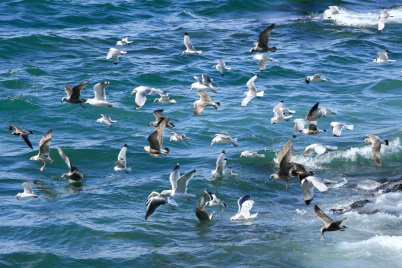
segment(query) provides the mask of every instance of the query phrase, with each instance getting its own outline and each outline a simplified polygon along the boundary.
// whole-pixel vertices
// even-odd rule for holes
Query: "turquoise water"
[[[402,144],[401,43],[402,8],[393,1],[350,1],[221,1],[1,1],[0,6],[0,126],[2,136],[0,143],[0,266],[67,267],[162,267],[245,267],[249,266],[278,267],[397,267],[402,259],[402,196],[400,192],[380,194],[377,190],[379,178],[397,179],[401,176]],[[284,183],[268,180],[270,174],[277,171],[277,155],[289,138],[294,146],[293,161],[304,164],[320,178],[348,183],[330,186],[329,195],[317,194],[310,207],[304,204],[298,180],[292,181],[287,192]],[[292,137],[292,121],[271,125],[272,107],[282,99],[288,107],[297,111],[293,118],[303,118],[314,103],[337,110],[339,114],[320,119],[319,127],[330,130],[329,122],[338,121],[354,124],[354,131],[344,130],[338,139],[329,132],[320,135]],[[197,196],[190,200],[178,199],[178,208],[160,207],[148,221],[144,220],[146,199],[149,193],[170,188],[169,175],[176,163],[180,163],[182,173],[197,168],[196,176],[189,182],[189,192]],[[152,158],[142,150],[152,129],[147,123],[154,120],[152,110],[164,109],[167,116],[175,119],[176,128],[192,139],[189,145],[169,141],[170,131],[166,129],[164,143],[172,152],[165,158]],[[248,52],[260,31],[272,23],[276,23],[269,42],[279,50],[268,55],[278,61],[269,63],[255,83],[258,90],[265,90],[265,96],[252,100],[247,107],[240,107],[246,82],[258,71],[258,64]],[[88,80],[90,85],[82,91],[82,98],[93,98],[93,85],[102,81],[111,81],[107,91],[109,101],[115,104],[113,108],[73,105],[60,102],[67,84],[75,85]],[[199,96],[189,89],[195,75],[211,75],[218,92],[211,97],[222,104],[218,111],[208,107],[197,118],[192,115],[193,103]],[[198,224],[194,211],[195,204],[204,189],[216,192],[228,205],[224,212],[217,211],[213,222],[207,226]],[[149,96],[143,108],[136,110],[131,90],[140,84],[168,91],[178,102],[172,106],[153,103],[154,96]],[[347,231],[328,233],[323,240],[319,232],[322,223],[314,214],[314,203],[335,218],[346,217]],[[52,127],[51,154],[57,164],[48,164],[43,172],[39,171],[41,164],[28,159],[37,153],[40,138]],[[260,213],[255,220],[235,223],[229,220],[237,211],[237,198],[249,193],[255,202],[253,211]],[[81,186],[71,185],[59,176],[68,170],[54,146],[60,146],[86,177]],[[369,145],[362,142],[367,133],[390,139],[390,145],[382,150],[382,167],[377,167],[372,159]],[[126,35],[135,43],[120,48],[127,52],[116,65],[104,59],[109,48]],[[338,146],[338,150],[319,157],[303,157],[303,149],[312,142]],[[214,181],[210,174],[222,149],[227,151],[227,177]],[[117,173],[113,169],[120,147],[128,143],[127,165],[133,169],[131,173]],[[21,139],[6,131],[10,123],[35,132],[30,138],[35,150],[29,149]],[[238,147],[220,144],[210,145],[213,135],[225,130],[238,139]],[[363,198],[371,201],[364,209],[348,211],[342,215],[329,213],[331,208],[340,208]],[[15,200],[15,195],[20,192],[24,181],[35,181],[34,190],[38,199]],[[189,32],[193,46],[203,54],[182,56],[184,32]],[[392,14],[382,33],[376,31],[377,16],[383,6]],[[339,5],[342,13],[332,20],[322,20],[322,14],[328,5]],[[372,62],[377,52],[387,49],[392,52],[389,56],[396,63],[378,64]],[[317,73],[326,75],[328,82],[306,84],[303,77]],[[266,154],[264,159],[246,159],[238,157],[244,149]],[[212,66],[223,58],[231,69],[222,77]],[[118,122],[111,127],[94,122],[105,112]]]

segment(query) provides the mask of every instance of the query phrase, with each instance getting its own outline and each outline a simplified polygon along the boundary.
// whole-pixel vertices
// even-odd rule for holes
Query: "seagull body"
[[[188,138],[184,133],[178,132],[172,132],[172,136],[171,136],[169,141],[175,141],[179,142],[184,141],[188,144],[188,141],[192,139],[190,138]]]
[[[251,79],[250,78],[246,84],[249,90],[243,93],[247,96],[242,100],[241,106],[243,107],[247,106],[248,102],[255,97],[261,97],[264,95],[264,91],[259,91],[258,93],[254,83],[254,82],[259,76],[259,74],[254,75]]]
[[[176,102],[176,100],[173,100],[169,99],[169,97],[168,92],[164,91],[165,92],[159,92],[160,98],[156,98],[154,101],[154,103],[157,102],[163,104],[175,104]]]
[[[218,60],[218,64],[212,66],[212,68],[215,68],[223,77],[224,75],[224,71],[227,70],[231,70],[231,68],[226,66],[225,62],[222,60]]]
[[[202,74],[201,78],[197,76],[193,76],[193,78],[197,81],[191,84],[190,90],[194,89],[198,89],[200,91],[207,91],[209,90],[213,92],[214,93],[218,93],[212,84],[212,82],[213,80],[209,77],[203,74]]]
[[[336,6],[329,6],[328,8],[330,9],[326,9],[323,14],[323,18],[326,19],[332,19],[330,18],[334,15],[340,14],[340,11],[338,7]]]
[[[331,122],[330,125],[332,128],[333,134],[335,137],[339,137],[341,134],[343,128],[347,129],[348,130],[353,130],[354,126],[352,125],[348,125],[344,123],[338,122]]]
[[[24,192],[22,193],[17,193],[16,198],[17,199],[19,200],[19,198],[37,198],[38,196],[33,193],[32,186],[32,182],[24,182],[23,184],[22,182],[23,189],[24,187]]]
[[[206,201],[207,193],[204,193],[199,199],[197,202],[195,209],[195,213],[199,221],[204,223],[205,222],[211,222],[215,213],[215,211],[213,211],[209,216],[208,213],[206,210],[206,206],[207,202]]]
[[[220,105],[220,102],[212,102],[210,95],[204,91],[199,90],[198,92],[197,92],[200,97],[200,99],[194,102],[194,108],[193,112],[195,116],[199,115],[206,107],[211,106],[216,110],[217,110]]]
[[[214,135],[214,137],[211,142],[211,146],[216,143],[231,144],[235,147],[237,147],[237,138],[233,139],[231,138],[227,132],[223,132],[223,131],[219,133]]]
[[[224,175],[224,169],[227,162],[227,158],[225,156],[225,150],[222,150],[221,154],[218,157],[216,163],[216,169],[212,171],[211,171],[213,178],[217,178],[225,176]]]
[[[50,153],[50,146],[52,133],[52,129],[50,129],[41,139],[39,145],[39,153],[36,155],[31,157],[30,160],[38,161],[43,162],[43,166],[40,169],[40,171],[43,171],[46,165],[46,162],[50,162],[55,165],[55,161],[51,158]]]
[[[340,226],[345,219],[346,221],[346,218],[336,221],[334,221],[327,215],[316,205],[315,206],[315,213],[318,218],[324,223],[324,225],[320,230],[322,237],[324,237],[324,232],[329,231],[338,231],[336,230],[345,231],[343,230],[347,227],[343,226]]]
[[[135,88],[134,88],[131,94],[131,95],[136,94],[135,98],[135,102],[136,108],[137,109],[141,108],[145,103],[146,101],[146,96],[151,94],[154,93],[158,93],[162,92],[158,89],[153,88],[146,86],[139,86]]]
[[[259,64],[259,70],[261,71],[265,70],[266,65],[268,61],[272,61],[270,62],[277,61],[275,60],[274,59],[267,56],[263,54],[257,54],[253,56],[253,59],[258,60]]]
[[[278,157],[278,162],[279,170],[277,174],[271,174],[270,179],[273,179],[282,181],[286,182],[286,190],[288,189],[289,183],[292,178],[290,175],[290,171],[295,168],[295,163],[294,163],[290,161],[292,156],[293,151],[293,147],[290,142],[290,140],[289,139],[282,149]],[[296,164],[296,169],[298,168],[297,167],[302,165],[300,165]],[[293,173],[292,171],[292,175],[294,175]]]
[[[111,107],[114,105],[113,104],[106,101],[106,95],[105,91],[106,87],[111,83],[107,81],[103,81],[105,82],[102,82],[95,84],[94,88],[94,92],[95,96],[93,99],[89,99],[85,102],[95,106],[104,107]]]
[[[314,151],[317,155],[321,155],[328,151],[333,151],[338,149],[338,147],[336,146],[329,146],[318,144],[311,144],[307,146],[304,151],[304,155],[309,155],[313,153]]]
[[[380,32],[384,29],[386,20],[390,17],[392,17],[394,16],[390,16],[390,15],[387,10],[383,9],[381,12],[381,13],[378,18],[378,31],[380,31]]]
[[[258,153],[246,150],[241,152],[240,157],[251,158],[265,158],[265,155],[263,154],[258,154]]]
[[[268,47],[268,43],[271,32],[275,25],[273,23],[259,34],[259,39],[258,41],[254,43],[255,47],[249,50],[250,53],[254,52],[258,52],[262,53],[270,51],[275,51],[277,50],[276,47]]]
[[[155,121],[150,122],[148,125],[150,126],[154,126],[154,127],[158,126],[159,122],[164,118],[169,118],[163,115],[163,109],[158,109],[160,110],[155,110],[154,109],[153,114],[155,117]],[[166,126],[167,128],[171,129],[175,127],[176,126],[172,123],[168,122]]]
[[[319,102],[318,102],[310,109],[305,118],[305,120],[310,121],[317,121],[319,118],[328,116],[326,115],[328,114],[336,114],[337,112],[335,111],[325,107],[320,107],[322,108],[318,109],[319,105]]]
[[[112,120],[110,116],[102,114],[101,113],[101,118],[97,119],[96,122],[101,123],[108,124],[106,125],[111,126],[112,124],[117,122],[116,120]]]
[[[311,76],[307,76],[305,77],[305,81],[308,85],[311,82],[324,82],[328,80],[323,76],[320,74],[315,74]]]
[[[115,171],[123,171],[127,173],[131,171],[131,168],[128,168],[126,165],[126,160],[127,144],[124,144],[124,145],[121,149],[118,155],[118,159],[117,160],[115,163],[116,166],[114,168]]]
[[[31,131],[27,131],[25,130],[21,127],[14,125],[10,125],[9,127],[9,131],[10,130],[16,129],[12,132],[12,135],[21,136],[22,138],[28,146],[32,149],[33,149],[32,145],[28,137],[29,134],[33,134],[33,132]]]
[[[373,62],[380,63],[389,63],[397,61],[395,60],[390,60],[388,57],[388,53],[392,53],[388,50],[384,51],[381,51],[377,52],[378,58],[373,60]]]
[[[195,49],[190,40],[189,34],[186,32],[184,35],[184,44],[186,48],[187,49],[182,52],[182,55],[189,54],[201,54],[202,52],[203,51],[199,51],[195,50]]]
[[[163,137],[164,131],[169,120],[169,118],[161,117],[155,129],[148,137],[149,146],[144,146],[144,151],[149,152],[152,157],[155,157],[159,155],[166,155],[170,153],[170,149],[168,148],[162,148],[163,144]]]
[[[120,56],[127,53],[127,52],[119,50],[119,49],[114,48],[110,48],[107,55],[105,59],[108,60],[112,58],[113,56],[113,60],[114,64],[118,64],[118,60]]]
[[[196,169],[191,170],[190,172],[186,173],[183,175],[180,174],[180,165],[177,163],[170,174],[169,181],[170,179],[171,186],[171,190],[163,190],[160,194],[169,195],[172,197],[179,198],[190,197],[194,197],[194,195],[192,194],[188,194],[187,191],[188,184],[189,182],[193,177],[196,172]]]
[[[69,168],[69,172],[61,175],[62,178],[68,178],[70,183],[72,183],[80,181],[84,177],[82,173],[76,167],[72,166],[71,162],[68,156],[64,153],[60,147],[56,147],[58,150],[60,156],[64,161]]]
[[[73,87],[69,85],[68,84],[65,88],[65,91],[67,95],[67,97],[63,97],[61,101],[62,102],[66,102],[74,104],[79,104],[84,108],[86,107],[81,104],[86,102],[86,100],[85,99],[81,99],[80,96],[81,90],[88,85],[88,82],[83,82]]]
[[[291,110],[283,106],[284,101],[282,99],[273,109],[274,117],[271,118],[271,124],[275,124],[281,122],[285,120],[289,120],[294,115],[291,115],[285,116],[286,112],[288,114],[293,114],[297,111],[293,110]],[[304,126],[303,127],[304,129]]]
[[[314,187],[318,189],[321,193],[328,194],[328,188],[323,182],[320,178],[313,176],[308,176],[299,175],[302,191],[303,198],[307,206],[308,205],[309,205],[313,199],[313,195]]]
[[[257,217],[258,213],[259,212],[251,214],[250,215],[250,211],[253,206],[254,202],[253,200],[250,200],[251,196],[250,195],[246,195],[238,199],[238,209],[239,207],[237,214],[235,215],[230,218],[231,221],[239,221],[253,219]]]
[[[132,43],[133,43],[133,41],[129,41],[128,38],[128,37],[124,38],[123,39],[116,42],[116,46],[120,46],[129,45]]]
[[[381,144],[387,145],[387,146],[389,145],[389,141],[387,140],[381,140],[378,136],[369,134],[367,134],[366,137],[367,137],[364,141],[371,144],[372,151],[372,155],[375,161],[378,166],[381,166],[381,158],[380,154],[381,148]]]
[[[172,199],[166,195],[155,192],[152,192],[148,197],[146,203],[146,207],[147,205],[145,219],[146,221],[154,212],[159,206],[163,205],[168,204],[172,207],[176,207],[177,205],[177,203]]]
[[[204,194],[205,192],[208,196],[210,200],[207,203],[206,201],[206,206],[215,207],[227,207],[227,204],[223,201],[218,198],[215,193],[205,190],[204,189]]]

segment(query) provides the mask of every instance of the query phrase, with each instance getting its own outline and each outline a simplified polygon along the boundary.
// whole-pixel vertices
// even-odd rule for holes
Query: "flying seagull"
[[[271,51],[275,51],[278,49],[275,47],[268,47],[268,43],[271,32],[274,27],[274,24],[272,24],[259,34],[259,38],[258,42],[254,42],[255,47],[249,50],[251,51],[248,52],[262,52],[260,53]]]
[[[184,44],[186,48],[187,49],[182,52],[182,55],[189,54],[201,54],[202,52],[203,51],[199,51],[195,50],[195,49],[190,40],[189,34],[186,32],[184,35]]]
[[[206,107],[211,106],[217,110],[220,105],[220,102],[212,102],[210,95],[204,91],[199,90],[198,92],[197,92],[200,97],[200,99],[194,102],[194,108],[193,112],[195,116],[199,115]]]
[[[208,194],[209,200],[210,201],[206,202],[206,206],[215,207],[227,208],[227,204],[223,201],[218,198],[215,193],[205,190],[204,189],[204,193]]]
[[[345,226],[340,226],[345,219],[346,221],[346,218],[337,221],[333,221],[328,215],[326,215],[316,204],[314,208],[315,210],[316,215],[324,224],[324,225],[320,230],[322,237],[324,237],[324,232],[331,231],[338,231],[336,230],[345,231],[343,230],[347,227]]]
[[[188,144],[189,144],[188,141],[192,139],[190,138],[188,138],[184,133],[180,132],[174,132],[172,131],[171,133],[172,135],[169,140],[170,141],[175,141],[179,142],[184,141]]]
[[[110,48],[107,55],[105,59],[108,60],[112,58],[113,56],[113,60],[114,64],[118,64],[118,60],[120,56],[127,53],[127,52],[119,50],[120,49],[114,48]]]
[[[206,210],[206,206],[207,202],[206,201],[207,195],[205,192],[199,199],[196,205],[195,212],[196,215],[200,222],[208,222],[212,221],[212,219],[215,213],[215,211],[213,211],[209,216],[208,213]]]
[[[216,161],[216,169],[212,171],[211,172],[213,177],[215,178],[219,177],[223,177],[224,175],[224,169],[227,162],[227,158],[225,156],[225,150],[222,150],[222,151],[218,157]]]
[[[193,83],[192,82],[190,89],[190,90],[194,89],[198,89],[200,91],[211,91],[214,93],[218,93],[212,84],[213,79],[209,77],[206,75],[202,74],[201,77],[201,78],[197,76],[193,76],[193,78],[197,81]]]
[[[387,10],[383,9],[381,12],[381,13],[378,18],[378,31],[380,32],[384,29],[386,20],[390,17],[394,17],[392,16],[391,16]]]
[[[169,194],[173,197],[194,197],[193,193],[192,195],[187,193],[187,189],[189,181],[193,178],[196,172],[196,169],[191,170],[191,171],[186,173],[183,175],[180,174],[180,167],[179,163],[177,163],[170,174],[169,181],[170,179],[171,186],[171,190],[165,190],[161,192],[164,194]]]
[[[290,115],[286,116],[285,114],[293,114],[297,112],[295,110],[291,110],[283,106],[284,101],[282,100],[277,104],[275,105],[273,109],[274,117],[271,118],[271,124],[275,124],[283,121],[284,120],[288,120],[294,115]]]
[[[169,154],[170,151],[169,148],[162,148],[163,144],[163,137],[164,131],[169,120],[169,118],[162,117],[159,121],[159,122],[155,128],[155,129],[148,137],[149,146],[145,146],[144,149],[147,153],[148,151],[152,157],[155,157],[161,154],[164,155]]]
[[[67,173],[62,174],[61,177],[66,179],[68,178],[70,183],[79,182],[84,177],[82,173],[76,167],[72,166],[72,165],[68,156],[64,153],[60,147],[56,147],[60,156],[64,161],[69,168],[69,172]]]
[[[313,153],[314,151],[317,155],[321,155],[328,151],[333,151],[338,149],[338,147],[336,146],[330,146],[318,144],[314,143],[316,144],[311,144],[306,147],[304,151],[304,155],[308,155]]]
[[[172,199],[166,195],[155,192],[152,192],[148,197],[146,203],[146,207],[147,205],[145,219],[146,221],[154,212],[159,206],[163,205],[168,204],[172,207],[178,206],[177,205],[177,203]]]
[[[50,162],[55,165],[55,161],[51,158],[50,153],[50,146],[52,133],[52,129],[50,129],[41,139],[39,145],[39,151],[37,155],[31,157],[30,160],[38,161],[43,162],[43,166],[40,169],[40,171],[43,171],[46,165],[46,162]]]
[[[305,81],[308,85],[311,82],[324,82],[328,80],[322,75],[320,74],[313,74],[315,75],[307,76],[305,77]]]
[[[250,78],[246,84],[247,88],[248,86],[248,91],[244,92],[244,96],[245,94],[246,96],[242,101],[241,106],[243,107],[247,106],[248,102],[252,101],[250,100],[252,99],[257,96],[257,97],[261,97],[264,95],[264,91],[258,91],[258,93],[255,85],[254,82],[259,76],[259,74],[255,74],[251,79]]]
[[[28,146],[32,149],[33,149],[32,145],[28,137],[29,134],[33,134],[33,132],[31,131],[27,131],[20,127],[15,125],[10,125],[9,128],[9,130],[11,130],[15,129],[16,130],[12,132],[12,135],[21,136],[22,138]]]
[[[309,111],[306,116],[305,119],[309,121],[317,121],[319,118],[328,116],[326,115],[328,114],[334,114],[338,113],[334,110],[325,107],[321,107],[319,110],[319,102],[317,102]]]
[[[231,144],[235,147],[237,147],[238,146],[237,141],[239,139],[235,138],[234,139],[229,136],[228,132],[222,131],[221,132],[214,135],[214,137],[211,142],[211,146],[213,146],[213,144],[218,143],[227,144]]]
[[[155,117],[155,121],[150,122],[150,123],[147,125],[156,127],[163,118],[169,118],[163,115],[163,109],[160,109],[158,110],[154,110],[153,113]],[[166,126],[167,128],[171,129],[175,127],[176,126],[172,123],[168,122]]]
[[[114,168],[115,171],[124,171],[127,173],[131,171],[131,168],[128,168],[126,165],[126,160],[127,144],[124,144],[120,151],[118,155],[118,159],[117,160],[115,163],[116,166]]]
[[[101,113],[101,118],[97,119],[96,122],[101,123],[108,124],[106,125],[111,126],[112,124],[117,122],[116,120],[112,120],[110,116],[102,114]]]
[[[81,99],[80,96],[81,90],[87,86],[88,84],[88,82],[83,82],[73,87],[69,85],[68,84],[65,88],[65,91],[67,95],[67,97],[63,97],[61,101],[62,102],[66,102],[74,104],[79,104],[84,108],[86,107],[81,103],[85,103],[86,101],[85,99]]]
[[[16,198],[17,199],[19,200],[19,198],[37,198],[38,196],[33,193],[32,186],[33,183],[31,182],[24,182],[23,184],[22,182],[23,189],[24,187],[24,192],[22,193],[17,193]]]
[[[291,179],[290,175],[290,171],[295,167],[294,163],[290,161],[292,156],[293,151],[293,147],[290,142],[290,140],[289,139],[282,149],[278,157],[278,161],[279,171],[278,173],[271,174],[270,179],[280,180],[281,181],[285,181],[286,183],[286,190],[288,190],[289,182]]]
[[[231,68],[226,66],[225,62],[222,60],[218,60],[218,64],[212,66],[212,68],[214,68],[222,75],[220,76],[224,76],[224,71],[227,70],[231,70]]]
[[[392,60],[388,58],[388,53],[392,53],[388,50],[384,50],[386,51],[381,51],[377,52],[378,58],[374,59],[373,62],[380,63],[389,63],[394,62],[397,60]]]
[[[343,128],[344,128],[348,130],[353,130],[354,128],[354,126],[352,125],[348,125],[344,123],[338,122],[331,122],[330,125],[332,127],[333,135],[336,137],[340,137]]]
[[[371,144],[372,151],[372,155],[375,161],[378,166],[381,166],[381,155],[380,157],[381,144],[387,145],[387,146],[389,145],[389,141],[385,139],[386,140],[381,140],[378,136],[370,134],[367,134],[366,137],[367,137],[364,141]]]
[[[250,214],[250,211],[253,206],[254,202],[253,200],[250,200],[251,196],[250,195],[246,195],[238,199],[238,209],[239,207],[237,214],[231,217],[230,220],[233,221],[237,221],[253,219],[258,216],[258,212],[256,213]]]
[[[160,98],[156,98],[154,99],[154,103],[157,102],[163,104],[175,104],[176,102],[176,100],[169,99],[169,95],[168,92],[164,91],[165,92],[159,92]]]
[[[120,46],[129,45],[132,43],[133,43],[133,41],[129,41],[127,36],[126,38],[124,38],[116,42],[116,46]]]
[[[131,95],[136,94],[135,98],[135,102],[136,108],[137,109],[141,108],[145,103],[146,101],[146,96],[151,94],[154,93],[160,93],[161,91],[161,90],[153,88],[146,86],[139,86],[135,88],[134,88],[131,94]]]
[[[114,105],[113,104],[106,101],[106,95],[105,91],[106,87],[111,83],[107,81],[106,81],[95,84],[94,88],[94,93],[95,95],[93,99],[87,99],[86,102],[92,105],[102,107],[111,107]]]
[[[244,151],[242,151],[240,155],[241,159],[242,157],[249,158],[265,158],[265,155],[263,154],[258,154],[258,153],[246,150]]]
[[[299,175],[302,191],[302,195],[306,205],[309,205],[313,199],[313,195],[314,187],[318,189],[321,193],[328,194],[328,189],[327,187],[320,178],[314,176],[309,174],[310,173],[305,173]]]
[[[258,60],[259,64],[259,70],[261,71],[265,70],[266,65],[268,61],[277,61],[272,58],[268,57],[267,55],[261,54],[257,54],[253,56],[253,59]]]

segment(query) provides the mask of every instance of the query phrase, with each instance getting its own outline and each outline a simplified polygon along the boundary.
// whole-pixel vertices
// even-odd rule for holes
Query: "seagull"
[[[337,112],[328,108],[324,107],[322,107],[319,109],[318,110],[319,104],[319,102],[317,102],[309,111],[306,116],[305,119],[309,121],[317,121],[319,118],[328,116],[326,115],[329,114],[336,114]]]
[[[214,68],[222,75],[220,76],[224,76],[224,71],[227,70],[231,70],[231,68],[226,66],[225,62],[222,60],[218,60],[218,64],[212,66],[212,68]]]
[[[159,92],[160,98],[155,98],[153,103],[158,102],[162,104],[175,104],[176,102],[176,100],[170,100],[169,97],[168,92],[164,91],[165,92]]]
[[[116,42],[116,46],[120,46],[129,45],[132,43],[133,43],[133,41],[129,41],[128,38],[128,37],[124,38],[123,39]]]
[[[282,100],[277,104],[275,105],[273,109],[274,117],[271,118],[271,124],[275,124],[283,121],[284,120],[289,120],[293,115],[284,116],[285,113],[289,114],[293,114],[297,112],[295,110],[291,110],[283,106],[284,101]]]
[[[259,212],[251,214],[250,215],[250,211],[253,206],[254,202],[253,200],[250,200],[251,196],[250,195],[246,195],[238,199],[238,206],[239,208],[237,214],[231,217],[230,220],[233,221],[237,221],[253,219],[257,217],[258,213]]]
[[[332,128],[333,134],[335,137],[339,137],[341,134],[343,128],[347,129],[348,130],[353,130],[354,126],[352,125],[348,125],[344,123],[336,122],[331,122],[330,125]]]
[[[246,85],[248,87],[248,91],[244,92],[244,95],[246,95],[241,104],[242,108],[243,107],[247,106],[248,102],[255,97],[261,97],[264,95],[264,91],[259,91],[258,93],[254,83],[254,82],[259,76],[259,74],[257,74],[250,79],[249,79]]]
[[[135,102],[136,108],[137,109],[141,108],[145,103],[146,101],[146,96],[151,94],[154,93],[160,93],[161,91],[161,90],[153,88],[146,86],[139,86],[135,88],[134,88],[131,94],[131,95],[136,94],[135,98]]]
[[[114,105],[113,104],[106,101],[106,95],[105,91],[106,87],[111,83],[109,81],[106,81],[102,82],[95,84],[94,88],[93,86],[95,97],[92,99],[85,100],[87,101],[85,102],[95,106],[104,107],[111,107]]]
[[[28,146],[32,149],[33,149],[32,145],[28,137],[29,134],[33,134],[33,132],[31,131],[27,131],[20,127],[15,125],[10,125],[9,128],[10,131],[14,129],[16,130],[12,132],[12,135],[21,136],[22,138]]]
[[[114,64],[118,64],[118,60],[120,56],[127,53],[127,52],[119,50],[119,49],[114,48],[110,48],[107,55],[105,59],[108,60],[113,57],[113,60]]]
[[[268,47],[268,43],[271,32],[274,27],[274,24],[272,24],[259,34],[259,38],[258,42],[254,42],[255,47],[249,50],[250,53],[255,52],[262,52],[260,53],[271,51],[275,51],[278,49],[275,47]]]
[[[172,136],[171,136],[169,141],[175,141],[179,142],[184,141],[188,144],[189,144],[188,141],[192,139],[190,138],[188,138],[184,133],[180,132],[172,132],[174,131],[171,132]]]
[[[126,160],[127,144],[124,144],[120,151],[118,155],[118,158],[116,162],[115,163],[116,166],[114,168],[115,171],[125,171],[126,173],[131,172],[131,168],[128,168],[126,165]]]
[[[67,97],[63,97],[61,101],[62,102],[66,102],[74,104],[78,103],[79,104],[84,108],[86,107],[81,103],[85,103],[86,100],[84,99],[80,99],[80,94],[82,89],[86,87],[88,84],[88,82],[83,82],[73,87],[69,85],[68,84],[65,88],[65,91],[67,95]]]
[[[251,158],[265,158],[265,155],[263,154],[258,154],[258,153],[246,150],[241,152],[240,157]]]
[[[148,197],[146,203],[146,207],[147,205],[145,219],[146,221],[154,212],[159,206],[163,205],[168,204],[172,207],[178,206],[176,205],[178,204],[174,200],[167,196],[166,195],[155,192],[152,192]]]
[[[290,142],[290,140],[289,139],[282,149],[278,157],[278,162],[279,170],[278,174],[271,174],[270,179],[280,180],[281,181],[285,181],[286,183],[286,190],[288,190],[289,182],[291,178],[290,178],[289,174],[291,170],[295,165],[290,160],[292,156],[293,151],[293,147]]]
[[[22,182],[23,189],[24,187],[24,192],[22,193],[17,193],[16,198],[17,199],[19,200],[19,198],[37,198],[38,196],[33,193],[32,186],[33,183],[31,182],[24,182],[23,184]]]
[[[371,144],[372,151],[372,155],[375,161],[378,166],[381,166],[381,155],[380,157],[381,144],[387,145],[387,146],[389,145],[389,141],[385,139],[386,140],[381,140],[378,136],[369,134],[365,135],[367,137],[364,141]]]
[[[189,34],[186,32],[184,35],[184,44],[186,47],[186,51],[185,49],[182,53],[182,56],[186,54],[201,54],[202,52],[203,51],[199,51],[195,50],[195,49],[190,40]]]
[[[318,155],[321,155],[328,151],[333,151],[338,149],[338,147],[336,146],[330,146],[318,144],[311,144],[307,146],[304,151],[304,155],[308,155],[314,152]]]
[[[378,31],[380,32],[384,29],[385,25],[385,21],[390,17],[394,17],[390,15],[387,10],[383,9],[381,12],[381,13],[378,18]]]
[[[274,59],[267,56],[263,54],[257,54],[253,56],[253,60],[254,59],[259,61],[259,70],[261,71],[265,70],[266,65],[268,61],[277,61],[275,60]]]
[[[219,133],[214,135],[214,137],[211,142],[211,147],[215,143],[231,144],[235,147],[237,147],[238,146],[237,141],[238,140],[237,138],[233,139],[229,136],[228,132],[225,132],[223,131]]]
[[[207,203],[206,201],[206,206],[215,207],[227,207],[227,204],[223,201],[218,198],[215,193],[205,190],[204,189],[204,194],[205,192],[208,196],[210,200]]]
[[[148,151],[152,157],[155,157],[161,154],[164,155],[171,153],[169,148],[162,148],[163,144],[163,137],[164,131],[169,120],[169,118],[161,117],[155,129],[148,137],[149,146],[145,146],[144,149],[147,153]]]
[[[346,218],[336,221],[335,222],[328,216],[327,216],[316,204],[314,208],[315,210],[316,215],[324,224],[324,225],[320,230],[322,237],[324,237],[324,232],[329,231],[338,231],[336,230],[345,231],[343,230],[347,227],[345,226],[340,226],[345,219],[346,221]]]
[[[29,160],[39,161],[43,162],[43,166],[40,169],[40,171],[43,171],[46,165],[46,162],[52,162],[52,164],[55,164],[55,162],[50,156],[50,146],[52,133],[52,129],[50,129],[41,139],[39,145],[39,153],[36,155],[31,157]]]
[[[330,9],[326,9],[323,13],[323,18],[326,19],[331,19],[332,15],[335,15],[340,14],[340,11],[338,7],[336,6],[329,6],[328,8]]]
[[[167,117],[163,115],[163,109],[158,109],[160,110],[154,110],[153,113],[155,117],[155,121],[153,121],[148,124],[149,126],[153,126],[155,127],[159,124],[160,120]],[[166,126],[167,128],[171,129],[175,127],[176,126],[172,123],[168,122]]]
[[[384,50],[386,51],[381,51],[377,52],[378,58],[373,60],[373,62],[380,63],[389,63],[397,61],[395,60],[390,60],[388,57],[388,53],[392,53],[388,50]]]
[[[213,211],[209,216],[208,213],[206,210],[206,206],[207,202],[206,201],[207,193],[204,193],[199,199],[196,205],[195,209],[195,213],[200,222],[211,222],[215,213],[215,211]]]
[[[204,91],[200,90],[197,92],[200,97],[200,99],[194,102],[194,108],[193,112],[195,116],[199,115],[206,107],[211,106],[217,110],[220,105],[220,102],[212,102],[210,95]]]
[[[196,169],[191,170],[190,172],[186,173],[183,175],[180,174],[180,167],[179,163],[177,163],[170,174],[169,181],[170,179],[171,186],[171,190],[164,190],[160,193],[164,195],[169,195],[172,197],[182,198],[185,197],[194,197],[194,195],[192,194],[188,194],[187,191],[188,184],[189,182],[193,177],[196,172]]]
[[[190,90],[191,90],[194,88],[199,90],[200,91],[207,91],[209,90],[213,92],[213,93],[217,93],[216,89],[213,87],[212,82],[213,80],[209,77],[206,75],[202,74],[201,78],[197,76],[193,76],[193,77],[197,82],[192,83]]]
[[[323,76],[320,74],[315,74],[311,76],[307,76],[305,77],[305,81],[308,85],[311,82],[324,82],[328,80]]]
[[[101,123],[108,124],[106,125],[111,126],[112,124],[117,122],[116,120],[112,120],[110,116],[102,114],[101,113],[101,118],[97,119],[96,122]]]
[[[314,187],[318,189],[321,193],[328,194],[328,189],[327,187],[320,178],[311,175],[307,173],[307,174],[303,175],[299,175],[302,191],[303,198],[307,206],[308,205],[309,205],[313,199],[313,193]]]
[[[216,163],[216,169],[211,171],[213,177],[215,178],[219,177],[223,177],[224,175],[224,169],[227,162],[227,158],[225,156],[225,150],[222,150],[221,154],[218,157]]]
[[[60,157],[62,158],[69,168],[69,172],[61,175],[62,178],[68,178],[70,183],[79,182],[84,177],[83,175],[76,167],[72,166],[72,165],[68,156],[64,153],[60,147],[56,147],[58,150]]]
[[[330,109],[325,107],[320,107],[322,108],[318,109],[319,105],[318,101],[309,111],[306,116],[305,119],[296,119],[293,121],[294,123],[293,138],[295,138],[296,137],[298,132],[302,132],[309,135],[318,134],[324,132],[326,132],[326,130],[319,130],[317,127],[317,120],[322,117],[326,117],[328,113],[329,114],[336,114],[336,111]],[[307,129],[303,129],[305,125],[309,125]]]

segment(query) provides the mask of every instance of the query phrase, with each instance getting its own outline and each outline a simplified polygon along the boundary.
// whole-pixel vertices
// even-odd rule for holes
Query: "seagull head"
[[[33,134],[33,132],[32,131],[28,131],[29,134]]]
[[[66,101],[66,99],[68,98],[64,97],[61,99],[61,103]]]
[[[18,193],[16,196],[16,198],[18,201],[21,196],[21,193]]]
[[[305,81],[308,85],[310,82],[310,78],[306,76]]]
[[[385,50],[386,53],[392,53],[388,50]]]

